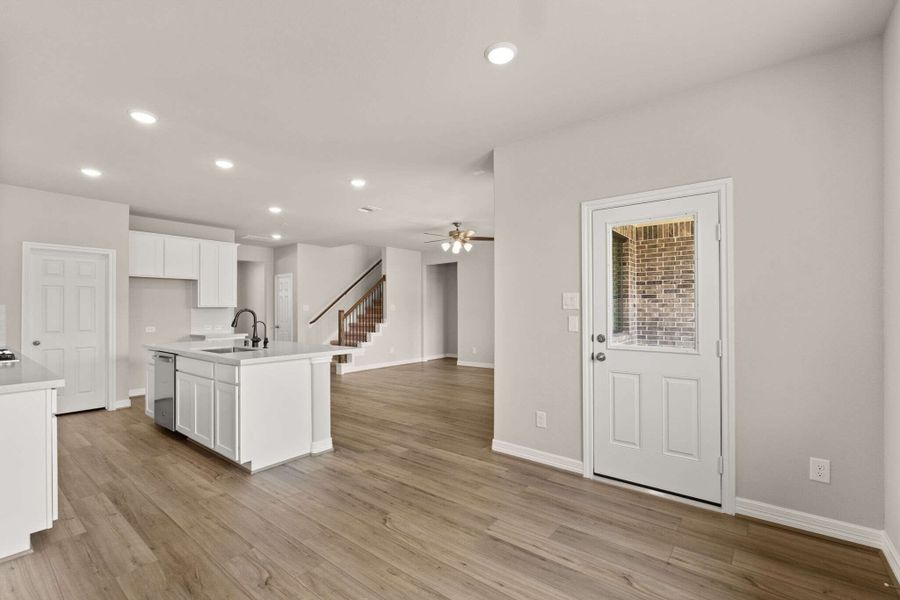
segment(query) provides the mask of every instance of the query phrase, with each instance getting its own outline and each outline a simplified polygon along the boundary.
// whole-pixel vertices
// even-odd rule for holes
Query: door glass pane
[[[611,345],[620,346],[696,349],[696,296],[694,216],[687,216],[672,219],[613,227],[609,239],[610,273],[609,298],[611,329],[608,336]]]

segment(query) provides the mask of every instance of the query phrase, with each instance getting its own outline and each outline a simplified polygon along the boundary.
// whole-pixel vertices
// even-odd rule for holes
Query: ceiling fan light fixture
[[[449,251],[451,247],[451,243],[448,241],[444,241],[441,245],[442,250],[445,252]]]
[[[466,242],[463,244],[463,248],[464,248],[466,252],[470,252],[472,248],[472,244],[470,242]]]
[[[462,247],[462,244],[458,239],[453,242],[451,250],[453,254],[459,254],[460,251]]]

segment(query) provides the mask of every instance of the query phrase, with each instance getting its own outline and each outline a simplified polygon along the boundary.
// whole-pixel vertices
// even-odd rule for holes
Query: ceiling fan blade
[[[476,232],[473,230],[469,230],[464,233],[464,234],[466,238],[470,238],[470,239],[474,236]]]
[[[482,236],[474,236],[469,238],[470,241],[494,241],[494,237]]]
[[[439,234],[427,232],[423,232],[423,235],[426,235],[440,237],[447,237],[443,234]]]
[[[438,240],[432,240],[426,241],[423,243],[427,244],[434,243],[439,243],[445,241],[441,239],[436,239]]]

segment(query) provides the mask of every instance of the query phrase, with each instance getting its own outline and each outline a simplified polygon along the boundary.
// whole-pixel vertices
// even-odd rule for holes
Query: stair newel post
[[[344,346],[344,332],[345,324],[344,326],[345,314],[345,310],[338,310],[338,345]]]

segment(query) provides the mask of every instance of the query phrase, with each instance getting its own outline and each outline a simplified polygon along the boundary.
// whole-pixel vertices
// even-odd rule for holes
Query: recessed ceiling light
[[[270,213],[274,214],[278,214],[282,212],[282,208],[275,206],[273,206],[268,209]]]
[[[132,119],[140,124],[149,125],[155,124],[158,120],[156,116],[146,111],[140,110],[132,110],[128,113]]]
[[[282,237],[282,235],[277,233],[271,235],[272,239],[276,240],[280,240]]]
[[[487,47],[484,54],[487,60],[491,63],[497,65],[504,65],[510,62],[516,57],[517,49],[514,44],[507,42],[498,42]]]
[[[366,186],[366,180],[362,178],[352,178],[350,181],[351,186],[352,186],[357,189],[360,189]]]
[[[85,167],[81,169],[81,173],[86,176],[93,178],[101,177],[102,172],[97,169],[89,167]]]
[[[223,170],[228,170],[233,168],[234,164],[231,160],[225,159],[218,159],[214,161],[216,166]]]

